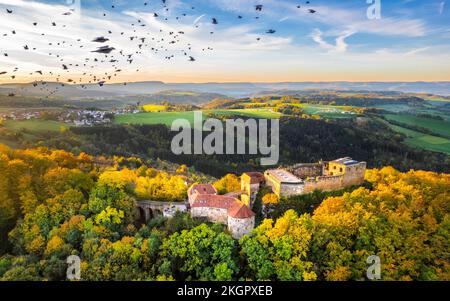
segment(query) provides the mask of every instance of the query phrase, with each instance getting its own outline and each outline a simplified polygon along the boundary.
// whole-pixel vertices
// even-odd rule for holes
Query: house
[[[223,224],[227,226],[233,238],[238,239],[242,237],[242,236],[251,232],[255,226],[255,214],[249,207],[239,200],[233,197],[211,194],[196,194],[191,205],[191,217],[204,218],[211,222]]]

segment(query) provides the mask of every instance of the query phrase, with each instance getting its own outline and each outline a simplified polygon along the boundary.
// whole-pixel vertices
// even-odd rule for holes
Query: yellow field
[[[144,111],[149,112],[162,112],[166,110],[168,108],[164,105],[152,104],[148,104],[143,106]]]

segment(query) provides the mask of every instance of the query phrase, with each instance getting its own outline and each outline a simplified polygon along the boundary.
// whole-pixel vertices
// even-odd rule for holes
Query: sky
[[[311,0],[309,5],[302,0],[166,0],[164,5],[163,0],[40,0],[0,0],[0,74],[0,83],[15,83],[41,80],[52,81],[94,82],[104,80],[108,82],[151,81],[178,82],[289,82],[318,81],[450,81],[450,0]],[[373,1],[380,2],[381,14],[379,19],[368,18],[367,12]],[[116,48],[108,55],[91,52],[102,46],[110,46]],[[110,40],[104,43],[91,42],[94,38],[102,36]],[[255,5],[263,5],[262,11],[256,11]],[[69,67],[63,71],[62,64]],[[212,23],[214,17],[219,24]]]

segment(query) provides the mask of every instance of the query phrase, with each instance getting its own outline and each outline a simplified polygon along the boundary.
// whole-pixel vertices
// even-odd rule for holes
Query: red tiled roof
[[[246,172],[244,174],[250,177],[250,183],[253,184],[258,184],[265,181],[264,175],[262,173],[258,172]]]
[[[238,200],[234,198],[220,195],[196,195],[193,202],[192,207],[209,207],[214,208],[227,209],[228,215],[234,218],[238,218],[242,219],[251,217],[255,215],[247,206]]]
[[[217,194],[217,190],[215,189],[213,185],[209,184],[195,184],[190,187],[188,191],[188,195],[191,195],[196,192],[196,193],[201,194],[209,194],[213,195]]]
[[[241,202],[235,202],[229,207],[228,211],[228,215],[234,218],[242,219],[249,218],[255,216],[255,214],[254,212],[250,210],[250,208]]]

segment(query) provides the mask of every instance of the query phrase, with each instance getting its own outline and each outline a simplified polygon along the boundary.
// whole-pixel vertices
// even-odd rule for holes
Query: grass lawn
[[[10,130],[17,131],[24,129],[34,132],[51,131],[55,132],[61,130],[61,128],[69,128],[66,124],[59,122],[55,121],[41,120],[34,119],[32,120],[7,120],[5,123],[5,127]]]
[[[448,121],[421,117],[410,115],[400,115],[388,114],[384,116],[389,120],[399,122],[403,124],[425,128],[437,134],[447,136],[445,137],[450,137],[450,122]]]

